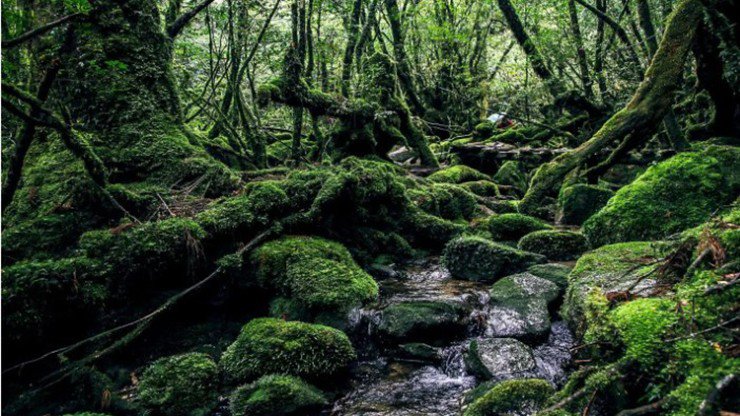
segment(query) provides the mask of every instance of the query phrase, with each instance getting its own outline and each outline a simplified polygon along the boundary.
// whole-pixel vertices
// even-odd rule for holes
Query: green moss
[[[50,339],[61,337],[78,336],[100,313],[109,297],[106,267],[98,261],[81,257],[52,260],[19,262],[3,269],[2,282],[2,319],[6,342],[17,348],[26,348],[30,345],[46,346]]]
[[[334,376],[346,369],[349,363],[357,357],[347,336],[340,331],[326,326],[296,322],[288,322],[272,318],[259,318],[251,321],[243,327],[235,342],[228,347],[221,357],[220,365],[227,379],[231,382],[240,382],[252,380],[263,375],[274,373],[280,373],[315,379]]]
[[[526,270],[534,275],[550,281],[554,283],[562,289],[566,288],[568,284],[567,278],[572,268],[572,267],[566,265],[555,263],[550,263],[546,264],[535,264]]]
[[[476,195],[484,197],[496,197],[500,196],[500,193],[498,187],[495,183],[488,180],[479,180],[475,181],[471,181],[462,183],[461,186]]]
[[[521,379],[504,381],[496,385],[470,405],[465,412],[463,416],[492,416],[501,415],[532,414],[543,405],[550,395],[554,394],[554,389],[547,381],[539,379]]]
[[[420,210],[411,210],[405,217],[402,225],[405,235],[408,235],[410,242],[419,247],[441,248],[450,240],[460,234],[466,229],[465,225],[452,222],[433,215],[428,214]]]
[[[496,125],[492,122],[487,120],[478,124],[474,127],[473,134],[475,138],[480,139],[485,139],[490,137],[497,130]]]
[[[681,153],[652,167],[632,183],[619,190],[606,206],[584,223],[584,231],[593,247],[616,242],[625,241],[658,239],[699,224],[708,219],[714,211],[737,196],[740,186],[736,177],[740,167],[740,150],[729,147],[713,147],[702,152]]]
[[[671,416],[685,416],[696,415],[699,408],[719,380],[731,374],[737,374],[740,369],[740,359],[736,357],[732,358],[718,350],[716,346],[701,340],[681,340],[674,345],[673,350],[674,357],[672,361],[673,365],[669,366],[667,373],[674,377],[679,377],[683,381],[668,394],[668,401],[665,407],[666,413]],[[727,399],[733,400],[732,396]]]
[[[89,231],[80,238],[80,246],[87,257],[99,260],[110,268],[113,277],[120,283],[162,282],[172,278],[180,279],[187,274],[189,268],[195,266],[190,262],[198,258],[198,242],[206,236],[203,230],[195,221],[179,218],[173,218],[161,221],[145,223],[117,232],[106,230]],[[127,290],[134,287],[127,284]]]
[[[297,377],[285,375],[266,375],[250,384],[239,387],[231,394],[230,403],[231,415],[236,416],[280,416],[304,414],[327,404],[327,400],[321,391]]]
[[[506,161],[501,166],[493,178],[494,182],[500,185],[507,185],[512,186],[523,192],[527,190],[527,183],[526,178],[522,170],[520,163],[516,161]]]
[[[551,260],[570,260],[578,258],[588,248],[586,239],[582,234],[568,231],[552,230],[541,230],[527,234],[519,240],[518,245],[519,249],[544,255]]]
[[[612,313],[612,320],[618,331],[620,337],[626,348],[625,357],[637,362],[646,370],[661,362],[664,350],[667,344],[663,342],[663,338],[678,321],[675,311],[675,302],[666,299],[654,298],[647,298],[632,301],[619,306]]]
[[[69,413],[62,416],[111,416],[109,415],[104,413],[90,412],[80,412],[76,413]]]
[[[207,232],[210,238],[239,235],[254,231],[260,227],[264,227],[287,212],[290,202],[284,190],[279,185],[281,184],[271,181],[264,181],[251,184],[246,187],[243,194],[233,197],[224,198],[213,203],[205,210],[201,212],[195,217],[195,221]]]
[[[462,333],[466,329],[462,319],[466,314],[465,308],[458,304],[442,302],[422,301],[411,301],[393,304],[384,309],[378,329],[381,333],[396,339],[433,340],[445,334],[445,336],[449,336]]]
[[[355,263],[350,253],[341,244],[320,238],[310,237],[290,236],[269,242],[254,250],[250,257],[251,266],[256,272],[257,281],[264,287],[276,289],[282,296],[289,298],[296,303],[295,307],[312,312],[312,314],[327,313],[339,316],[346,313],[352,308],[377,299],[378,287],[374,280]]]
[[[484,180],[490,180],[490,177],[474,169],[464,165],[457,165],[440,170],[429,175],[428,179],[433,182],[444,183],[450,183],[459,184],[465,182]]]
[[[521,271],[531,265],[544,262],[544,257],[533,253],[526,252],[482,238],[473,236],[464,236],[451,241],[445,247],[442,261],[454,277],[464,279],[492,282],[503,276]]]
[[[585,184],[576,184],[571,186],[563,187],[560,192],[558,198],[558,208],[560,221],[565,224],[580,225],[604,206],[607,202],[615,193],[607,188]]]
[[[208,355],[200,353],[190,353],[160,359],[151,364],[142,374],[138,388],[140,402],[144,408],[157,414],[176,416],[186,415],[191,416],[205,416],[217,405],[218,393],[218,368],[216,364]]]
[[[445,183],[441,183],[415,189],[408,190],[408,194],[412,202],[424,211],[430,214],[450,220],[468,220],[472,218],[477,210],[477,199],[475,195],[460,186]]]
[[[652,270],[656,266],[652,263],[655,259],[662,258],[668,252],[667,244],[656,242],[631,242],[604,246],[582,255],[568,277],[569,283],[562,308],[561,314],[571,325],[579,336],[583,335],[588,327],[585,312],[591,299],[598,299],[603,297],[603,293],[624,290],[628,287],[639,277]],[[588,296],[595,291],[599,291],[602,296],[594,298]],[[646,266],[639,267],[641,263]]]
[[[514,213],[507,213],[491,217],[486,221],[486,225],[491,234],[492,238],[499,241],[516,241],[528,234],[535,231],[553,228],[539,219],[522,214]]]

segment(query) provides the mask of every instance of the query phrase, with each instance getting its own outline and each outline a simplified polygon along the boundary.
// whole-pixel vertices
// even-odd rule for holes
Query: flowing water
[[[335,403],[329,415],[378,416],[444,416],[461,414],[465,394],[481,381],[466,371],[464,358],[471,340],[488,336],[491,327],[504,325],[508,323],[491,321],[491,309],[489,305],[488,285],[453,279],[435,257],[411,265],[380,282],[381,293],[378,305],[354,311],[351,318],[355,344],[359,346],[360,362],[352,369],[352,389]],[[393,303],[412,300],[462,302],[470,307],[470,315],[467,320],[467,333],[464,337],[439,346],[438,359],[431,362],[393,357],[376,330],[383,309]],[[570,359],[569,349],[573,346],[573,337],[564,323],[554,321],[548,340],[538,345],[532,345],[537,368],[526,376],[543,378],[559,386],[564,380]],[[500,314],[495,314],[497,320],[506,319]]]

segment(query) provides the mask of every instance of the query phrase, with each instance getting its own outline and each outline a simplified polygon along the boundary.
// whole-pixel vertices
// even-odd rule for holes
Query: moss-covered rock
[[[544,255],[551,260],[571,260],[577,258],[588,249],[586,238],[582,234],[570,231],[552,230],[541,230],[527,234],[519,240],[518,245],[519,249]]]
[[[179,280],[188,274],[190,268],[198,266],[192,262],[199,258],[198,245],[205,236],[205,232],[195,221],[181,218],[173,218],[165,220],[141,224],[119,231],[115,229],[90,231],[82,235],[79,245],[87,257],[98,260],[111,270],[122,290],[133,290],[137,284],[148,283],[160,284]]]
[[[464,412],[464,416],[488,416],[534,414],[555,391],[547,381],[540,379],[523,379],[521,380],[510,380],[499,383],[485,394],[473,402]]]
[[[419,210],[413,210],[406,215],[403,220],[402,227],[404,234],[408,236],[411,243],[416,247],[427,247],[437,249],[442,248],[448,241],[461,234],[465,231],[466,227],[465,225],[446,220]]]
[[[484,379],[503,380],[515,378],[522,378],[533,375],[536,369],[536,360],[530,347],[512,338],[488,338],[471,341],[465,360],[466,366],[470,372]]]
[[[470,167],[463,165],[457,165],[440,170],[429,175],[428,179],[433,182],[444,183],[450,183],[459,184],[465,182],[484,180],[490,180],[490,177]]]
[[[520,250],[479,237],[471,236],[464,236],[451,241],[445,246],[442,262],[454,277],[463,279],[492,282],[503,276],[521,271],[534,264],[545,262],[544,256]]]
[[[512,337],[529,340],[539,340],[545,337],[549,332],[551,324],[549,312],[549,305],[559,297],[560,290],[556,284],[526,272],[505,277],[494,284],[489,292],[491,306],[489,314],[489,330],[493,336],[506,337]]]
[[[314,379],[334,376],[343,371],[356,356],[348,337],[340,331],[330,327],[293,321],[289,322],[273,318],[259,318],[251,321],[243,327],[235,342],[228,347],[221,357],[220,365],[227,379],[231,382],[240,382],[252,380],[263,375],[274,373],[281,373]]]
[[[624,291],[632,285],[636,279],[650,271],[655,267],[654,260],[664,257],[668,249],[665,243],[655,242],[630,242],[604,246],[583,255],[578,261],[568,277],[569,283],[562,308],[561,314],[575,330],[577,335],[582,336],[589,325],[587,312],[590,308],[589,304],[603,298],[604,293]],[[655,280],[651,278],[645,278],[634,290],[644,289],[654,284]]]
[[[217,405],[218,393],[218,368],[216,364],[208,355],[200,353],[190,353],[160,359],[151,364],[141,375],[138,391],[141,404],[144,408],[156,414],[176,416],[186,415],[191,416],[205,416]]]
[[[423,343],[412,342],[399,345],[399,356],[403,358],[418,360],[435,362],[441,360],[440,350],[430,345]]]
[[[561,188],[558,198],[558,220],[564,224],[580,225],[604,206],[607,202],[614,194],[614,192],[604,187],[585,184],[576,184]]]
[[[277,290],[281,296],[291,299],[296,307],[308,312],[306,319],[313,318],[319,315],[333,315],[329,321],[339,320],[351,309],[376,299],[378,295],[378,287],[374,280],[356,264],[348,250],[339,243],[315,237],[290,236],[269,242],[254,250],[250,256],[250,261],[258,282],[264,287]]]
[[[527,190],[527,181],[525,175],[522,170],[520,163],[516,161],[506,161],[501,166],[493,178],[494,182],[501,185],[508,185],[516,188],[520,191],[523,192]]]
[[[320,390],[297,377],[286,375],[266,375],[250,384],[238,387],[230,396],[230,409],[233,416],[292,416],[302,415],[318,409],[327,404],[327,400]]]
[[[392,304],[385,308],[382,312],[378,328],[381,333],[389,337],[399,340],[411,340],[418,341],[437,340],[441,337],[449,339],[464,333],[468,311],[462,304],[455,302],[429,301],[409,301]]]
[[[501,195],[497,185],[495,183],[488,180],[478,180],[476,181],[465,182],[460,185],[477,196],[485,197],[497,197]]]
[[[477,199],[475,195],[461,186],[445,183],[441,183],[409,190],[408,194],[412,202],[425,212],[449,220],[468,220],[472,218],[476,212],[477,208]]]
[[[567,265],[556,263],[549,263],[545,264],[540,264],[534,265],[528,268],[527,271],[532,274],[555,283],[560,289],[564,290],[568,284],[567,278],[573,267]]]
[[[553,228],[546,223],[536,218],[522,214],[514,213],[507,213],[493,216],[486,220],[486,226],[491,234],[492,238],[497,241],[517,241],[525,235],[535,231],[550,229]]]
[[[475,125],[473,132],[475,138],[480,139],[486,139],[492,136],[497,129],[495,124],[489,120],[485,120]]]
[[[593,247],[617,242],[661,239],[669,235],[697,225],[705,221],[720,207],[736,198],[740,189],[740,149],[723,146],[711,146],[700,152],[681,153],[652,167],[630,184],[619,190],[600,211],[586,221],[583,229]]]
[[[97,261],[82,257],[40,261],[23,261],[4,268],[2,276],[2,322],[7,354],[13,354],[14,348],[18,348],[20,353],[24,349],[46,346],[50,339],[78,337],[84,329],[94,322],[94,317],[99,315],[110,295],[106,273],[107,268]]]
[[[676,302],[660,298],[646,298],[636,300],[620,305],[611,312],[611,320],[618,332],[620,338],[625,347],[625,357],[640,364],[643,370],[650,370],[664,359],[664,352],[670,346],[664,342],[664,337],[679,320],[675,312]]]

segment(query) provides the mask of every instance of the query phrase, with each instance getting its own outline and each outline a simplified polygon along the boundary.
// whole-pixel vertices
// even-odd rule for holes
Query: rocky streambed
[[[573,337],[564,323],[553,314],[563,289],[551,281],[527,272],[507,277],[493,285],[456,279],[441,265],[438,258],[429,258],[414,263],[400,270],[387,270],[384,276],[377,276],[381,289],[379,303],[353,311],[351,333],[360,358],[352,370],[352,386],[349,392],[336,401],[327,415],[401,416],[422,415],[460,415],[469,399],[488,390],[477,386],[489,387],[503,380],[530,378],[544,379],[555,387],[564,381],[571,358],[569,350],[573,345]]]

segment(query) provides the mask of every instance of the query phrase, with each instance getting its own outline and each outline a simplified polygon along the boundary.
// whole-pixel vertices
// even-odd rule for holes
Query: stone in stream
[[[441,357],[439,349],[424,343],[407,343],[399,345],[399,356],[402,358],[433,362],[437,362],[441,360]]]
[[[389,305],[382,311],[378,329],[381,334],[397,340],[429,341],[435,341],[455,338],[465,332],[469,311],[466,306],[458,302],[444,301],[408,301]]]
[[[574,232],[561,230],[540,230],[528,234],[521,238],[518,243],[518,248],[524,250],[540,254],[545,256],[551,260],[572,260],[577,258],[588,249],[588,244],[586,238],[582,234]]]
[[[530,347],[513,338],[490,338],[471,341],[469,350],[465,360],[468,371],[485,379],[502,380],[529,377],[536,373],[536,362],[533,352]]]
[[[568,276],[573,267],[567,265],[556,263],[548,263],[546,264],[539,264],[531,266],[526,270],[530,273],[536,276],[550,281],[556,284],[561,289],[565,289],[568,284]]]
[[[491,306],[488,319],[489,326],[487,334],[494,336],[503,336],[531,340],[537,340],[547,335],[550,329],[549,304],[558,298],[561,289],[555,284],[547,280],[526,272],[503,278],[491,287],[490,294],[490,300]]]
[[[453,276],[460,279],[488,282],[493,282],[505,275],[522,271],[533,264],[544,263],[546,259],[544,256],[520,250],[479,237],[471,236],[465,236],[450,241],[445,248],[443,255],[443,262]]]

